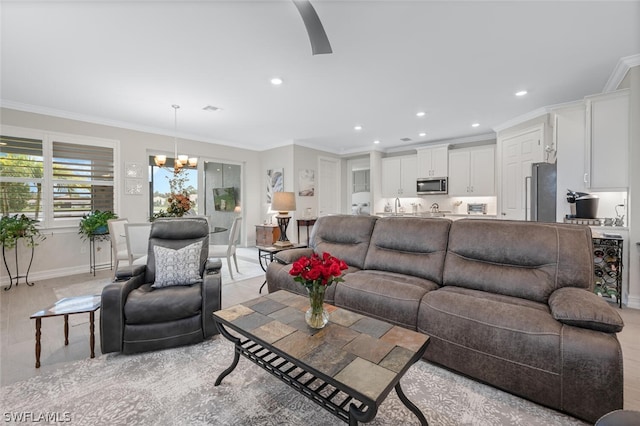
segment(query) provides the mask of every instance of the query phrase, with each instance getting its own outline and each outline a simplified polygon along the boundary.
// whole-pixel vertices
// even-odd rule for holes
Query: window
[[[150,216],[160,213],[161,210],[166,212],[168,205],[167,201],[170,195],[169,180],[174,177],[173,169],[174,165],[173,158],[167,158],[165,166],[160,167],[155,165],[153,156],[149,156],[149,183],[150,193],[149,208]],[[191,210],[192,214],[198,214],[199,210],[198,197],[198,173],[197,168],[184,167],[184,171],[185,181],[183,186],[189,194],[189,198],[194,204]]]
[[[80,217],[92,211],[114,211],[114,191],[113,184],[114,172],[113,149],[105,147],[84,145],[53,141],[52,171],[53,183],[53,212],[54,218]]]
[[[116,155],[117,141],[106,140],[68,135],[52,135],[41,131],[15,128],[5,126],[0,141],[0,214],[5,215],[24,214],[42,222],[44,227],[75,226],[79,218],[94,210],[107,210],[114,211],[114,168]]]
[[[4,216],[22,213],[36,220],[42,220],[43,162],[43,140],[5,136],[0,136],[0,214]]]

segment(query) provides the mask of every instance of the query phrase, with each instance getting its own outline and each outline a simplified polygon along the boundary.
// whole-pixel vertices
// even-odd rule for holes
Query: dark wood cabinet
[[[274,224],[266,224],[262,225],[256,225],[256,246],[271,246],[278,240],[280,236],[280,232],[278,226]]]

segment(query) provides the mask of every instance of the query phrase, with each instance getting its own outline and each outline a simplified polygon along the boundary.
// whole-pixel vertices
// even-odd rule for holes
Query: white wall
[[[12,110],[2,108],[0,112],[0,124],[77,135],[118,140],[120,145],[119,169],[124,170],[125,161],[148,164],[148,156],[160,152],[173,153],[173,136],[161,135],[49,116]],[[179,150],[198,156],[203,164],[204,160],[228,161],[243,164],[244,171],[243,212],[245,232],[245,244],[253,245],[255,241],[255,229],[252,225],[261,221],[260,211],[261,201],[255,194],[261,194],[261,153],[254,151],[222,145],[179,139]],[[82,242],[75,228],[44,230],[47,237],[36,249],[33,263],[30,273],[30,279],[35,280],[78,273],[89,272],[89,242]],[[124,181],[119,178],[116,182],[116,212],[119,216],[128,218],[130,222],[144,222],[148,220],[148,186],[144,185],[143,193],[139,195],[124,195]],[[97,264],[106,263],[110,260],[108,243],[100,243],[97,259]],[[30,254],[22,248],[18,253],[22,265]],[[0,274],[0,282],[8,284],[8,277],[3,265]],[[147,170],[145,166],[143,182],[148,182]]]

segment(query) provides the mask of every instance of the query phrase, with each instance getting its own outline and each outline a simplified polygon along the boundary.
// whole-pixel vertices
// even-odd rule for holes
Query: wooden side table
[[[68,316],[74,314],[89,313],[90,323],[90,357],[94,359],[95,355],[94,349],[95,347],[94,323],[95,317],[95,312],[101,307],[101,295],[91,295],[87,296],[83,296],[64,298],[58,301],[54,305],[33,314],[29,317],[36,320],[36,335],[35,352],[36,360],[35,367],[40,368],[41,342],[41,322],[42,318],[59,316],[64,315],[64,327],[65,345],[69,344],[68,337],[69,331]]]
[[[256,246],[271,246],[279,239],[280,235],[279,227],[275,224],[264,224],[260,225],[256,225]]]
[[[318,218],[309,218],[303,219],[305,218],[301,219],[297,219],[297,229],[299,242],[301,240],[300,233],[300,227],[305,225],[306,229],[307,237],[306,241],[307,245],[309,241],[309,228],[313,226]]]

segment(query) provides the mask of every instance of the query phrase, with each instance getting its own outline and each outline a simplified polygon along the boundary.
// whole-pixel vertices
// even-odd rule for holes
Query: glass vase
[[[305,319],[309,326],[315,329],[322,329],[327,324],[329,317],[328,313],[324,309],[324,299],[326,287],[320,284],[314,284],[307,288],[307,290],[309,295],[310,307],[306,312]]]

